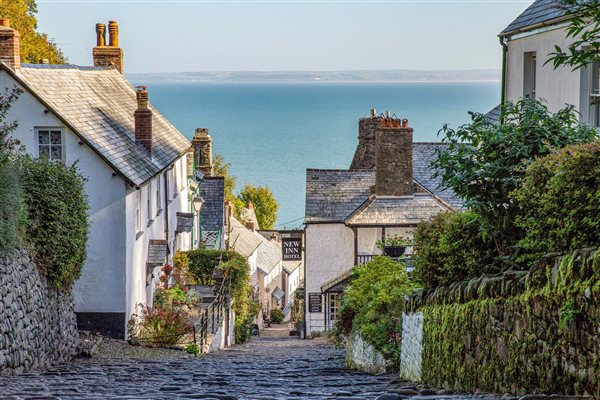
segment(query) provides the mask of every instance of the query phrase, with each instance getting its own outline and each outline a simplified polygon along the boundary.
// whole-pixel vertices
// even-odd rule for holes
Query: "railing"
[[[223,279],[220,286],[216,291],[216,297],[211,303],[206,306],[203,305],[200,316],[193,325],[193,343],[199,343],[201,347],[201,351],[203,351],[203,346],[208,345],[209,335],[215,335],[229,311],[230,302],[231,280],[231,276],[227,279]]]
[[[373,260],[377,255],[358,255],[357,258],[357,265],[363,265]]]

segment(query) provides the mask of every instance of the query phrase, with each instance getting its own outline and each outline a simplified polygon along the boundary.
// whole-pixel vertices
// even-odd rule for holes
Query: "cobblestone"
[[[413,397],[404,393],[419,393],[416,387],[405,384],[392,374],[370,375],[344,369],[344,351],[336,350],[323,339],[304,341],[292,338],[260,338],[247,344],[193,359],[174,359],[152,360],[132,358],[104,358],[80,359],[40,372],[35,372],[13,377],[0,377],[0,398],[19,400],[48,399],[120,399],[221,399],[354,399],[405,399]],[[422,396],[426,392],[421,392],[420,400],[434,399],[447,396]]]

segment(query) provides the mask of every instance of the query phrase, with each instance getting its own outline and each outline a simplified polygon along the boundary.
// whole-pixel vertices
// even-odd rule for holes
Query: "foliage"
[[[382,240],[377,240],[376,244],[379,249],[382,250],[386,247],[399,247],[408,246],[412,245],[412,241],[405,239],[399,235],[395,235],[392,237],[387,237]]]
[[[515,191],[512,196],[519,206],[519,213],[516,224],[526,232],[519,245],[529,257],[522,256],[521,258],[531,260],[549,252],[567,253],[579,248],[597,246],[600,240],[600,142],[569,146],[560,151],[539,159],[529,166],[525,175],[522,186]]]
[[[42,158],[35,160],[25,157],[22,175],[22,182],[25,201],[27,208],[27,224],[26,229],[37,264],[50,283],[60,289],[69,289],[79,276],[86,257],[86,250],[89,222],[87,197],[84,188],[85,179],[78,172],[76,164],[69,166]]]
[[[597,132],[588,126],[579,124],[578,115],[571,105],[555,113],[550,113],[544,104],[536,100],[524,99],[514,104],[509,102],[502,105],[501,118],[505,123],[497,125],[490,122],[481,114],[472,114],[472,123],[461,126],[456,130],[450,128],[446,125],[440,132],[448,146],[440,147],[433,166],[436,170],[435,175],[441,177],[443,186],[451,189],[465,201],[465,205],[481,217],[484,238],[491,237],[500,256],[507,256],[522,233],[514,225],[517,208],[514,200],[509,194],[520,185],[527,166],[534,158],[546,155],[569,144],[588,142],[597,137]]]
[[[573,41],[566,50],[555,44],[555,52],[551,53],[547,63],[552,63],[555,69],[561,66],[567,66],[571,67],[575,70],[586,66],[595,62],[600,62],[600,0],[561,0],[562,5],[572,17],[569,25],[566,29],[568,39],[572,37]]]
[[[163,288],[160,287],[155,289],[154,300],[154,304],[160,306],[166,306],[171,304],[178,305],[182,305],[187,304],[187,291],[179,286],[179,284],[175,284],[171,287]]]
[[[44,59],[48,59],[51,64],[61,64],[66,62],[65,58],[62,52],[52,40],[44,33],[36,32],[37,26],[37,5],[35,0],[0,0],[0,17],[11,19],[11,27],[20,32],[20,38],[21,58],[23,62],[30,63],[39,63]]]
[[[573,300],[567,300],[563,305],[559,311],[559,328],[564,329],[568,327],[576,317],[580,313],[575,309],[575,305]]]
[[[178,250],[173,257],[173,262],[174,270],[173,274],[176,282],[182,283],[182,285],[195,283],[195,281],[189,270],[189,258],[186,252]]]
[[[495,273],[500,271],[495,258],[497,254],[492,243],[484,241],[482,235],[482,225],[477,215],[472,212],[451,212],[440,214],[428,221],[422,222],[418,225],[414,239],[414,277],[427,289],[477,277],[485,273]]]
[[[200,352],[200,347],[195,343],[190,343],[185,346],[184,351],[188,353],[192,354],[197,357],[199,356]]]
[[[6,255],[11,253],[16,247],[19,241],[20,216],[22,215],[22,189],[20,181],[20,171],[19,164],[16,162],[13,151],[15,144],[10,138],[10,134],[18,127],[16,122],[6,122],[6,117],[9,110],[22,92],[20,89],[15,88],[0,95],[0,255]]]
[[[209,285],[214,284],[213,273],[219,266],[221,262],[229,260],[233,253],[220,250],[198,249],[196,250],[192,250],[185,253],[188,259],[188,269],[194,281],[199,284]]]
[[[399,263],[387,257],[378,256],[365,265],[354,267],[353,277],[342,297],[340,309],[341,321],[346,324],[345,328],[339,326],[336,330],[339,335],[349,335],[348,325],[350,320],[354,332],[360,333],[364,340],[370,344],[396,365],[399,361],[401,326],[401,316],[404,309],[404,298],[414,290],[414,284],[409,280],[403,263]]]
[[[239,197],[247,207],[252,203],[260,229],[267,230],[273,229],[276,221],[277,221],[277,212],[279,208],[279,205],[274,195],[271,191],[268,186],[263,187],[261,186],[255,187],[251,185],[246,185],[240,193]]]
[[[191,322],[189,317],[183,309],[172,304],[155,304],[154,307],[143,306],[141,312],[141,319],[139,322],[139,330],[137,334],[142,342],[160,346],[170,346],[179,343],[192,328]]]
[[[270,312],[270,319],[272,323],[276,324],[280,324],[284,321],[285,315],[282,310],[278,309],[272,309]]]

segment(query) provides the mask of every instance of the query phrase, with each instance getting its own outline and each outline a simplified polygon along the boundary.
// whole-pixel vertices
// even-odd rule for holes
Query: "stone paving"
[[[396,375],[388,374],[373,376],[344,369],[344,351],[336,350],[323,339],[303,341],[295,338],[259,338],[248,344],[193,359],[175,359],[160,361],[107,358],[79,359],[43,372],[38,372],[12,377],[0,377],[0,399],[48,400],[53,399],[292,399],[380,399],[390,400],[410,398],[416,400],[446,398],[451,397],[400,382]],[[461,396],[451,396],[455,400]]]

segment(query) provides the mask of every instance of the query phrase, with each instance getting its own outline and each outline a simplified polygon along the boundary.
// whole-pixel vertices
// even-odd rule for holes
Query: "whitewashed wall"
[[[400,375],[401,379],[417,382],[421,381],[422,352],[423,336],[423,313],[403,313],[402,320],[402,333],[400,365]]]
[[[305,320],[308,334],[314,331],[320,332],[325,330],[324,313],[310,313],[308,309],[308,299],[310,293],[320,293],[323,284],[339,276],[354,267],[354,235],[351,229],[341,224],[311,224],[306,227],[306,241],[305,288],[307,307]],[[325,306],[323,300],[323,312]]]

